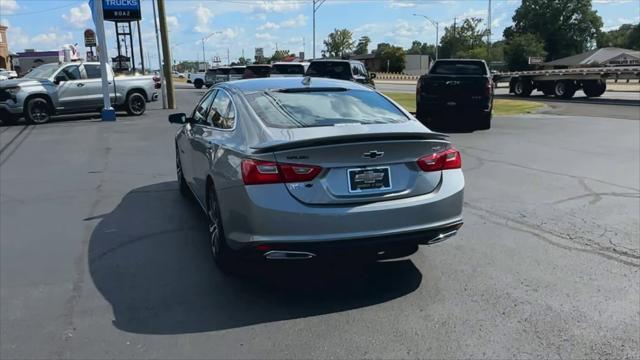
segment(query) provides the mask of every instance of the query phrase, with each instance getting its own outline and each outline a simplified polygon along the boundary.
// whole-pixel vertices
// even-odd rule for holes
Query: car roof
[[[276,62],[271,65],[307,65],[310,63],[306,62]]]
[[[271,67],[271,64],[251,64],[246,66],[247,68],[252,67]]]
[[[302,83],[306,77],[284,77],[280,78],[272,78],[250,79],[227,82],[221,84],[220,86],[226,88],[234,89],[244,93],[282,89],[301,88],[305,87],[316,88],[345,88],[349,90],[360,90],[373,91],[372,89],[351,81],[340,80],[327,78],[312,77],[310,82],[307,86]]]

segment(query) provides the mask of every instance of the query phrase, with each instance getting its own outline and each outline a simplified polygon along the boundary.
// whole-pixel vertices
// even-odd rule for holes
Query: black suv
[[[375,88],[374,80],[375,74],[367,71],[363,63],[359,61],[353,60],[325,59],[311,61],[305,75],[312,77],[321,77],[345,80],[356,82],[370,87]]]

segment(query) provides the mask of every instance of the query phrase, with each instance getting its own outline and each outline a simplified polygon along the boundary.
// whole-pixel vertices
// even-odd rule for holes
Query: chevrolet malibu
[[[460,154],[442,134],[432,132],[396,103],[372,89],[352,82],[330,79],[303,77],[243,80],[218,84],[205,94],[191,114],[172,114],[168,120],[181,126],[175,137],[177,176],[181,194],[195,198],[207,216],[211,249],[215,263],[225,270],[250,257],[276,260],[308,259],[339,256],[387,259],[407,256],[417,251],[419,245],[437,243],[455,234],[461,226],[464,183]]]

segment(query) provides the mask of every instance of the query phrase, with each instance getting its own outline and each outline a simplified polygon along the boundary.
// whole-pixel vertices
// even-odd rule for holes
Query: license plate
[[[386,190],[391,188],[390,167],[375,167],[377,168],[351,169],[348,170],[349,185],[349,191],[352,193],[374,190]]]

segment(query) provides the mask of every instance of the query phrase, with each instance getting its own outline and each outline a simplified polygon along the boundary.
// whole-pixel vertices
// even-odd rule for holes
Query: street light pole
[[[313,52],[312,50],[313,55],[313,59],[317,58],[316,57],[316,13],[317,11],[326,0],[313,0]]]
[[[419,14],[415,14],[414,12],[413,16],[419,16],[424,18],[429,22],[436,27],[436,34],[435,53],[435,58],[437,61],[438,57],[439,37],[439,22],[433,20],[425,15]]]
[[[213,32],[206,36],[202,38],[202,47],[203,57],[203,61],[205,64],[205,70],[208,70],[208,65],[205,54],[205,41],[211,37],[211,36],[223,33],[220,31],[215,31],[217,32]]]

